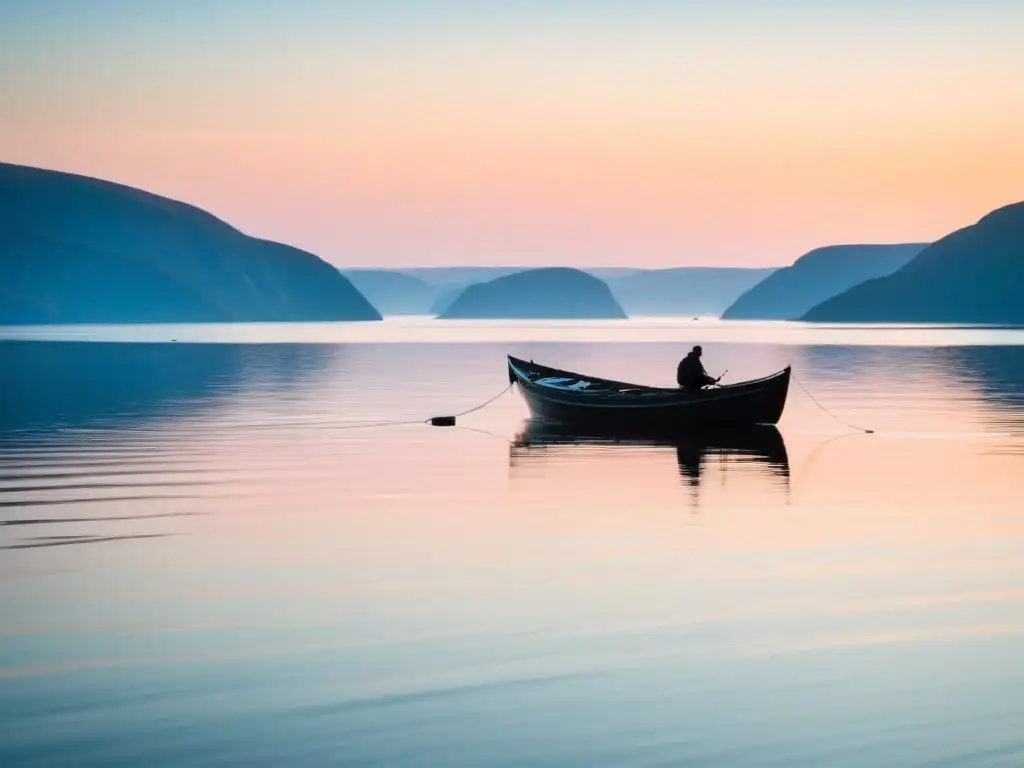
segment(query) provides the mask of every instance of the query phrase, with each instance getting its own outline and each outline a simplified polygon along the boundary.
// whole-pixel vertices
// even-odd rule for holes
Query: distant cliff
[[[1024,324],[1024,201],[994,211],[972,225],[947,235],[924,250],[903,268],[887,276],[865,282],[810,309],[802,319],[818,322],[952,323]]]
[[[626,314],[603,281],[582,271],[568,268],[544,268],[523,271],[468,286],[439,317],[444,319],[479,318],[507,318],[514,319],[537,318],[555,319],[584,318],[625,318]]]
[[[755,268],[682,267],[673,269],[641,270],[622,276],[605,278],[615,297],[630,316],[665,316],[721,315],[739,296],[774,272],[774,268]]]
[[[798,259],[789,267],[779,269],[741,295],[722,315],[723,319],[758,319],[787,320],[799,318],[816,305],[868,279],[890,274],[906,264],[925,248],[927,244],[895,244],[891,245],[840,245],[823,247],[811,251]]]
[[[309,253],[285,245],[250,237],[198,208],[122,185],[73,174],[0,163],[0,324],[380,320],[380,314],[334,267]]]
[[[440,290],[419,278],[400,271],[380,269],[350,269],[342,272],[365,297],[384,315],[429,315],[431,306]]]

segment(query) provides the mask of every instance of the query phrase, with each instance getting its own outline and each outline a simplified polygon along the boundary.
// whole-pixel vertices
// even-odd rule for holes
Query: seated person
[[[701,362],[702,349],[698,344],[680,362],[677,368],[677,382],[680,387],[687,390],[699,390],[704,386],[717,383],[719,379],[714,379],[707,374]]]

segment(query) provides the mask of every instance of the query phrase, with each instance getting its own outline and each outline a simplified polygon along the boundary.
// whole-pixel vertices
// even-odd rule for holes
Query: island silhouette
[[[260,322],[379,320],[383,314],[434,315],[442,319],[608,319],[639,315],[721,315],[722,319],[801,320],[810,322],[1024,324],[1019,286],[1024,285],[1024,201],[1007,205],[933,243],[833,245],[815,249],[783,268],[678,267],[669,269],[478,266],[340,270],[312,254],[290,246],[249,236],[198,207],[120,184],[69,173],[0,162],[0,324]]]
[[[611,292],[607,284],[597,277],[577,269],[555,267],[526,270],[468,286],[439,317],[445,319],[493,318],[528,319],[625,319],[626,314]]]
[[[789,320],[799,318],[816,305],[868,279],[892,273],[910,261],[925,248],[927,244],[912,243],[889,245],[832,245],[815,249],[800,257],[790,266],[777,270],[738,297],[722,314],[722,319],[765,320]]]
[[[774,272],[775,268],[707,267],[680,267],[663,269],[598,267],[579,270],[604,281],[626,314],[630,316],[718,316],[742,293]],[[343,274],[385,315],[412,314],[443,315],[463,291],[470,285],[529,270],[529,267],[480,267],[424,268],[400,269],[342,269]]]
[[[199,322],[380,320],[380,314],[337,269],[309,252],[247,235],[199,208],[123,185],[79,175],[0,162],[0,324]]]
[[[914,259],[892,274],[864,282],[811,308],[801,319],[813,322],[1019,324],[1024,322],[1024,202],[1018,202],[995,210],[973,224],[945,236],[920,252]]]

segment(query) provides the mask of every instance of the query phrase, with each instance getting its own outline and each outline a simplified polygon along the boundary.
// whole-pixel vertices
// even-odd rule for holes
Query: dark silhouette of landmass
[[[790,320],[799,318],[816,305],[866,280],[892,273],[906,264],[925,248],[927,244],[896,244],[892,245],[845,245],[829,246],[813,250],[801,257],[789,267],[779,269],[741,295],[721,314],[724,319]]]
[[[432,285],[417,277],[399,271],[380,269],[353,269],[342,272],[365,297],[384,315],[430,315],[431,306],[439,291],[438,287]]]
[[[366,295],[383,314],[425,314],[437,316],[443,314],[465,288],[470,285],[530,269],[526,267],[455,266],[451,267],[414,267],[387,269],[344,269],[343,273]]]
[[[629,315],[667,316],[720,315],[743,293],[773,273],[775,268],[753,268],[684,267],[671,269],[641,270],[622,276],[605,278],[614,295]]]
[[[483,266],[455,266],[453,267],[418,267],[398,268],[401,272],[418,278],[429,284],[437,286],[445,285],[449,287],[460,286],[464,287],[475,283],[488,281],[503,276],[523,271],[529,268],[520,266],[491,267]]]
[[[672,316],[719,315],[742,293],[774,272],[775,268],[686,267],[666,269],[640,269],[628,267],[593,267],[578,270],[604,280],[627,315]],[[422,314],[443,315],[463,290],[472,285],[532,269],[525,267],[488,267],[458,266],[454,267],[416,267],[396,269],[346,269],[342,271],[382,314]]]
[[[529,270],[529,267],[501,267],[457,266],[453,267],[417,267],[394,269],[347,269],[342,271],[374,304],[383,314],[428,314],[436,316],[444,314],[461,292],[470,285]],[[639,273],[640,269],[624,267],[584,268],[582,271],[608,281]],[[429,301],[424,305],[423,294],[429,294]],[[419,281],[422,285],[407,282],[410,278]],[[392,279],[390,275],[399,276]]]
[[[73,174],[0,163],[0,324],[377,320],[381,315],[335,268],[314,255],[289,246],[250,237],[198,208],[122,185]]]
[[[528,266],[453,266],[451,267],[413,267],[395,268],[400,272],[417,277],[432,285],[445,285],[449,287],[462,286],[488,281],[503,276],[536,268]],[[603,279],[620,277],[642,271],[632,267],[599,267],[589,268],[585,267],[580,270]]]
[[[625,318],[626,314],[615,299],[606,283],[596,277],[580,270],[567,268],[543,268],[523,271],[468,286],[439,318],[444,319],[481,318],[546,318],[550,319],[573,318]]]
[[[956,231],[932,244],[901,269],[887,276],[864,282],[809,309],[801,319],[817,322],[1023,324],[1024,317],[1024,201],[992,211],[975,224]]]
[[[740,294],[773,272],[775,268],[742,268],[688,267],[656,270],[624,267],[596,267],[579,270],[605,281],[626,314],[661,316],[719,315]],[[463,290],[470,285],[529,270],[525,267],[464,267],[418,267],[394,270],[376,269],[352,269],[343,271],[383,314],[444,314]]]
[[[430,307],[430,313],[436,316],[443,315],[465,289],[468,286],[462,285],[455,285],[440,290]]]

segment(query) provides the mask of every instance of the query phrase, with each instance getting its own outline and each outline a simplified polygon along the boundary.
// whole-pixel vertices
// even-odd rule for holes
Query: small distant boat
[[[734,427],[777,424],[782,414],[788,393],[791,367],[760,379],[702,389],[697,391],[640,385],[599,378],[553,368],[508,356],[509,382],[518,385],[533,417],[602,432],[647,432],[661,434],[681,433],[696,427]]]

